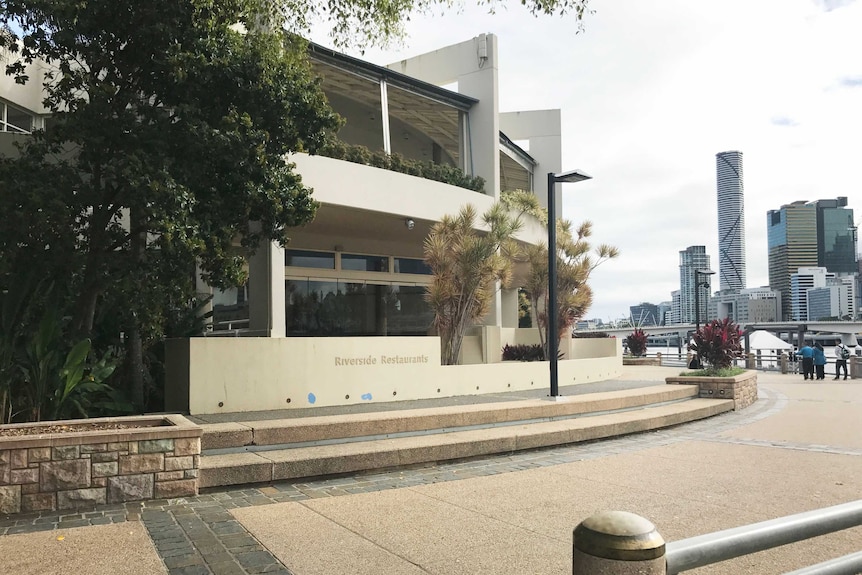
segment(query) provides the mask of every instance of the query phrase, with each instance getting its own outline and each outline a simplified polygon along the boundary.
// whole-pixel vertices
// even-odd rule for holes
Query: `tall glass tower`
[[[720,290],[740,290],[746,288],[745,237],[743,171],[743,154],[739,151],[728,151],[716,154],[719,263]]]

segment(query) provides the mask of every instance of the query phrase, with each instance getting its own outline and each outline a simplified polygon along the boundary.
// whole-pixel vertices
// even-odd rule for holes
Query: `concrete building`
[[[739,291],[731,290],[716,292],[709,300],[709,318],[729,318],[735,322],[741,324],[753,322],[772,322],[781,321],[781,293],[768,287],[760,287],[756,288],[747,288]]]
[[[745,228],[744,208],[743,155],[741,151],[728,151],[716,154],[719,267],[720,291],[740,290],[746,287]]]
[[[500,364],[503,345],[539,343],[538,328],[518,328],[518,278],[510,289],[497,290],[489,314],[466,334],[460,366],[440,366],[440,338],[429,334],[433,315],[423,296],[431,277],[423,259],[423,242],[433,224],[469,203],[483,214],[505,190],[517,188],[535,192],[543,206],[547,202],[546,173],[562,171],[560,110],[500,112],[498,38],[485,33],[470,40],[382,67],[312,44],[308,54],[332,108],[347,120],[338,139],[371,161],[298,153],[288,158],[321,205],[312,224],[292,231],[289,248],[265,243],[250,257],[236,244],[237,254],[247,256],[249,283],[241,288],[214,293],[211,336],[168,342],[167,361],[172,383],[166,408],[197,413],[294,408],[453,395],[528,387],[547,378],[547,364],[515,366]],[[13,149],[12,143],[45,123],[38,63],[34,63],[33,81],[20,87],[7,77],[0,78],[0,154]],[[561,343],[560,384],[592,381],[619,373],[619,340],[571,340]],[[387,168],[406,160],[485,180],[479,191]],[[527,245],[547,239],[546,227],[530,217],[516,239]],[[484,364],[481,377],[471,364]],[[214,292],[199,281],[199,292]],[[558,206],[562,185],[556,187]],[[477,376],[484,382],[477,392]]]
[[[680,278],[680,323],[695,323],[697,316],[702,322],[708,319],[708,305],[711,281],[711,275],[695,274],[695,270],[705,271],[710,269],[710,257],[706,253],[706,246],[691,246],[679,252],[680,260],[679,268]],[[696,317],[695,308],[695,302],[697,298],[700,310]],[[695,289],[699,290],[696,298]],[[709,285],[697,285],[705,283]]]
[[[827,278],[831,277],[834,278],[834,274],[829,273],[826,268],[818,267],[810,267],[808,268],[799,268],[796,273],[791,275],[791,299],[792,303],[791,318],[794,321],[807,321],[810,319],[820,319],[819,317],[809,318],[808,311],[808,291],[815,288],[824,288],[827,284]]]

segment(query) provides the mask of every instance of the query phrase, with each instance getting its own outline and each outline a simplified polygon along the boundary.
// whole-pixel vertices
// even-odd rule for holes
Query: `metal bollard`
[[[582,522],[573,530],[573,575],[666,575],[665,542],[654,526],[649,520],[632,513],[620,511],[606,511],[595,514]]]

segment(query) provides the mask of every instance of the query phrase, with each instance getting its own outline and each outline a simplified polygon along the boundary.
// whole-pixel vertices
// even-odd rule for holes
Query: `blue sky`
[[[690,245],[705,245],[717,270],[717,236],[715,154],[730,149],[744,152],[747,286],[767,285],[766,211],[792,201],[847,196],[858,223],[862,217],[862,194],[857,167],[862,159],[862,0],[667,0],[660,2],[593,0],[581,34],[572,17],[531,17],[514,1],[505,2],[493,16],[466,0],[462,10],[412,17],[402,46],[386,50],[368,48],[361,57],[381,65],[489,32],[499,36],[501,111],[561,108],[563,121],[563,169],[580,168],[595,179],[566,188],[562,215],[576,221],[591,219],[594,223],[594,240],[619,246],[622,256],[597,268],[591,281],[596,297],[588,316],[612,320],[628,314],[628,306],[642,301],[663,302],[679,284],[678,252]],[[327,45],[325,36],[314,39]]]

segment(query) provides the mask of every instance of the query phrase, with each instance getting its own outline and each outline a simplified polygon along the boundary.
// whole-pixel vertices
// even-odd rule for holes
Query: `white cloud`
[[[638,0],[592,3],[595,13],[587,17],[582,34],[571,16],[533,18],[513,0],[491,17],[469,0],[463,13],[431,18],[415,17],[407,26],[409,37],[400,51],[368,50],[364,58],[382,64],[490,32],[499,36],[501,110],[561,108],[564,127],[564,169],[581,168],[595,177],[564,192],[563,215],[573,220],[592,219],[595,243],[608,242],[621,248],[621,257],[598,268],[593,275],[594,305],[589,315],[605,318],[626,315],[630,304],[670,300],[670,291],[679,287],[678,252],[691,245],[706,245],[714,269],[718,269],[715,182],[715,153],[740,149],[744,154],[748,286],[767,285],[766,211],[795,200],[848,196],[850,206],[862,211],[862,196],[856,167],[862,154],[862,123],[858,88],[862,86],[862,3],[831,0],[731,0],[643,2]]]

